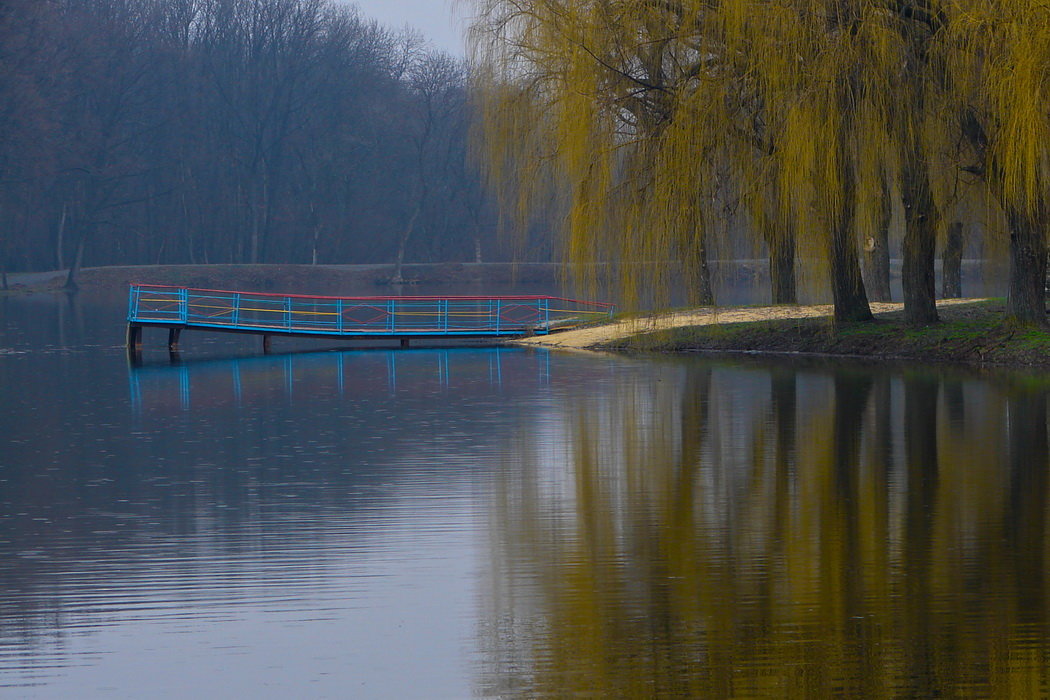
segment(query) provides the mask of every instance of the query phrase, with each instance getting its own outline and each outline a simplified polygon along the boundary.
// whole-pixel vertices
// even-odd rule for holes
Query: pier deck
[[[508,338],[547,333],[612,316],[615,307],[611,304],[540,295],[502,296],[394,296],[338,297],[200,289],[134,283],[129,289],[127,346],[130,352],[141,350],[143,326],[169,328],[168,349],[177,351],[180,333],[187,329],[261,335],[265,351],[269,349],[271,336],[289,336],[352,339],[396,339],[406,348],[412,339],[453,339]]]

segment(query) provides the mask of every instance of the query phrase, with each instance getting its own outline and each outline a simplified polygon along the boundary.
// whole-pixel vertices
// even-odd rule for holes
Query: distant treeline
[[[360,16],[355,8],[328,0],[5,0],[0,6],[0,266],[5,270],[78,268],[82,264],[317,262],[470,261],[502,256],[493,239],[495,214],[467,157],[468,109],[464,62],[429,48],[418,34],[390,31]]]

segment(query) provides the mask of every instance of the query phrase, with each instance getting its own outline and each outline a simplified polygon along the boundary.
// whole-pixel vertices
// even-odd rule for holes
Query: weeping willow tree
[[[892,36],[899,41],[899,48],[890,55],[897,54],[901,72],[889,77],[898,79],[895,87],[885,83],[879,86],[883,99],[891,98],[894,115],[888,120],[900,157],[900,181],[905,217],[902,280],[906,319],[914,324],[936,322],[934,260],[940,208],[935,202],[931,171],[936,161],[928,154],[941,152],[940,141],[946,134],[942,111],[936,108],[944,103],[943,91],[945,70],[934,50],[944,26],[944,16],[932,1],[892,4],[896,11],[888,13]]]
[[[875,145],[884,133],[879,91],[866,82],[881,73],[864,69],[882,58],[875,50],[882,45],[871,34],[876,25],[866,22],[862,4],[815,0],[754,6],[744,1],[721,4],[719,25],[730,53],[741,58],[738,69],[749,76],[766,103],[767,121],[776,131],[778,189],[794,201],[799,231],[805,231],[828,262],[836,321],[870,320],[871,316],[857,252],[858,203],[874,196],[863,187],[875,178],[865,176],[866,169],[882,162]]]
[[[964,167],[980,176],[1005,217],[1009,239],[1008,319],[1025,324],[1048,325],[1045,304],[1047,230],[1050,225],[1050,37],[1050,11],[1044,3],[1031,0],[993,1],[961,0],[953,5],[949,25],[951,36],[941,50],[951,55],[951,76],[958,128],[969,146],[972,161]]]
[[[797,230],[810,255],[828,261],[837,320],[871,319],[857,255],[858,212],[876,209],[866,202],[884,199],[886,189],[870,174],[884,172],[889,139],[886,85],[895,79],[901,52],[888,49],[883,23],[875,20],[868,3],[822,0],[777,4],[730,2],[713,5],[697,0],[482,0],[475,35],[486,106],[486,142],[495,160],[494,179],[518,184],[524,210],[536,190],[521,184],[548,184],[552,178],[522,176],[521,164],[546,162],[557,175],[552,180],[569,182],[568,251],[571,262],[586,263],[611,253],[617,261],[679,260],[696,273],[702,298],[710,300],[705,229],[719,190],[737,190],[769,252],[775,302],[795,301],[794,263]],[[622,287],[629,296],[645,282],[646,289],[662,287],[667,266],[620,265]],[[716,173],[729,173],[730,187]]]
[[[949,187],[962,165],[981,173],[1009,223],[1011,244],[1010,315],[1022,321],[1045,323],[1042,288],[1045,276],[1046,182],[1050,143],[1048,12],[1033,0],[1009,4],[1002,0],[787,0],[780,2],[677,0],[478,0],[474,38],[486,118],[484,129],[495,181],[516,184],[523,210],[542,187],[568,182],[566,225],[569,259],[578,264],[604,259],[625,263],[675,259],[697,273],[704,300],[711,298],[706,263],[714,205],[727,190],[737,192],[770,255],[776,302],[794,294],[776,280],[793,273],[795,245],[827,264],[837,320],[871,319],[859,264],[858,235],[884,242],[891,197],[899,191],[904,213],[902,285],[907,319],[914,323],[936,322],[934,256]],[[666,266],[621,265],[621,286],[627,294],[665,284]],[[965,140],[978,165],[957,162],[958,141]],[[887,269],[881,266],[878,296],[885,298]]]
[[[944,152],[945,67],[938,47],[944,24],[944,14],[929,4],[876,0],[794,0],[783,3],[730,2],[719,5],[721,30],[731,55],[745,57],[734,66],[734,74],[744,75],[765,104],[764,127],[779,145],[775,152],[777,189],[792,201],[794,222],[829,263],[837,320],[862,320],[871,318],[857,257],[857,235],[868,233],[872,277],[880,300],[889,300],[888,233],[895,179],[903,200],[905,217],[903,285],[906,317],[912,323],[936,322],[934,256],[939,220],[932,179],[947,167],[943,159],[929,156]],[[780,213],[784,207],[772,197],[756,204]]]
[[[585,264],[601,260],[618,263],[619,281],[626,297],[665,289],[670,280],[668,261],[682,262],[694,302],[712,304],[711,278],[707,262],[712,218],[729,196],[724,173],[741,171],[738,143],[726,140],[726,130],[706,127],[741,122],[740,110],[761,104],[758,97],[745,101],[714,24],[717,15],[671,2],[579,2],[572,0],[481,1],[474,35],[485,111],[484,135],[494,180],[517,188],[519,209],[526,212],[549,185],[564,186],[569,190],[566,221],[568,258],[580,272],[595,270]],[[776,274],[789,277],[780,287],[789,291],[776,301],[794,301],[793,255],[789,265],[780,264]],[[766,151],[762,134],[748,140],[748,147]],[[783,217],[769,216],[759,220],[779,222]],[[793,241],[781,247],[793,252]]]

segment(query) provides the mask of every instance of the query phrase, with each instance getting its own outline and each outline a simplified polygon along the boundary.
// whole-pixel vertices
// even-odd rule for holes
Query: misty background
[[[322,0],[8,0],[0,8],[0,265],[4,272],[121,264],[444,262],[506,260],[511,254],[496,235],[497,216],[469,154],[470,108],[464,57],[435,47],[415,29],[386,27],[350,3]],[[543,242],[524,253],[526,259],[550,259]]]

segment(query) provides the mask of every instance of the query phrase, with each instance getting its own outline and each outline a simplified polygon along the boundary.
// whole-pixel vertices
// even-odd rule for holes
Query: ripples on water
[[[119,346],[121,308],[0,299],[0,694],[31,697],[232,695],[395,698],[536,697],[1040,696],[1047,694],[1047,381],[1042,377],[893,369],[713,362],[692,358],[598,358],[491,349],[330,352],[259,357],[251,341],[185,335],[186,362],[172,366],[159,352],[130,369]]]

